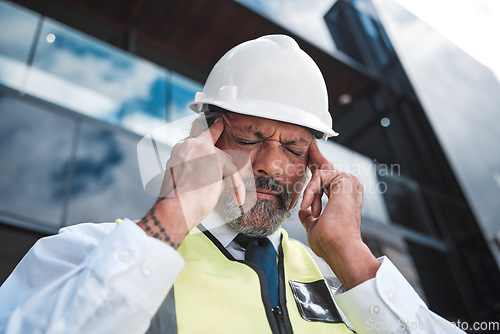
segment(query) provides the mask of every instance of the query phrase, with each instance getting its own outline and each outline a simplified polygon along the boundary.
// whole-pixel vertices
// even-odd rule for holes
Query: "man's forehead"
[[[313,137],[312,133],[305,129],[297,125],[292,124],[260,117],[235,114],[230,112],[227,116],[232,129],[247,133],[258,134],[265,136],[272,136],[277,131],[288,140],[309,145]]]

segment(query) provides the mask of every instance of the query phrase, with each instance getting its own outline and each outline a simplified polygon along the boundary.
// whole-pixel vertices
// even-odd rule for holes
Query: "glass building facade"
[[[341,107],[336,118],[338,131],[343,134],[337,142],[383,162],[399,162],[402,178],[385,178],[388,190],[385,196],[391,223],[417,233],[419,238],[404,237],[405,248],[416,268],[429,305],[449,319],[486,320],[498,319],[500,291],[496,283],[500,278],[495,252],[499,248],[490,241],[499,229],[498,220],[484,219],[486,212],[498,211],[498,207],[479,199],[486,197],[499,198],[499,189],[491,181],[491,173],[498,165],[491,156],[500,133],[488,126],[498,120],[498,115],[492,116],[500,107],[500,86],[489,71],[394,2],[389,0],[343,0],[337,2],[324,16],[339,50],[364,66],[374,79],[373,84],[350,103]],[[466,128],[477,130],[477,138],[466,138]],[[482,108],[478,122],[470,121],[477,117],[478,108]],[[426,41],[420,46],[415,45],[416,41]],[[382,12],[384,21],[378,16]]]
[[[0,8],[0,124],[2,172],[0,176],[0,213],[6,221],[17,223],[33,229],[53,233],[63,226],[85,221],[107,221],[126,216],[137,218],[151,205],[152,199],[141,191],[142,186],[135,152],[137,143],[143,135],[166,123],[192,114],[186,106],[202,87],[200,83],[109,45],[62,24],[8,2],[1,1]]]
[[[4,280],[21,256],[39,236],[55,233],[61,227],[86,221],[101,222],[123,217],[140,218],[156,199],[145,193],[137,153],[137,146],[141,138],[164,125],[194,115],[186,106],[202,88],[201,83],[183,76],[183,66],[166,67],[158,65],[158,55],[147,60],[12,2],[0,0],[0,192],[0,252],[5,255],[0,280]],[[242,19],[252,9],[313,44],[316,48],[345,63],[354,71],[366,74],[370,83],[356,96],[342,94],[334,111],[335,129],[342,134],[333,141],[319,143],[321,150],[338,168],[355,174],[365,185],[362,225],[363,238],[376,256],[386,254],[435,312],[451,320],[480,321],[498,318],[500,293],[496,284],[500,279],[498,269],[478,222],[477,211],[488,202],[488,214],[494,215],[489,197],[472,208],[470,188],[465,188],[439,132],[429,111],[429,103],[422,103],[422,91],[412,75],[408,75],[408,60],[394,44],[397,36],[388,34],[387,27],[395,30],[394,22],[380,19],[379,14],[392,6],[382,1],[355,0],[290,2],[277,12],[274,1],[239,0]],[[284,224],[290,235],[306,243],[305,233],[294,211]],[[495,175],[495,159],[490,157],[489,172]],[[297,20],[294,11],[299,11],[309,19]],[[496,226],[491,219],[489,232],[496,231]],[[233,1],[219,1],[224,6],[232,6]],[[425,86],[425,74],[421,74],[420,85]],[[400,18],[403,13],[391,13]],[[492,277],[485,283],[484,276]]]
[[[136,218],[150,206],[153,199],[143,194],[135,153],[135,146],[141,137],[165,124],[193,114],[186,106],[202,88],[201,84],[121,50],[59,23],[11,3],[1,1],[0,35],[0,76],[1,134],[3,138],[1,149],[3,172],[0,177],[0,212],[5,221],[52,233],[60,227],[85,221],[106,221],[125,216]],[[330,142],[322,145],[342,169],[351,171],[374,185],[373,191],[367,193],[364,215],[383,223],[389,221],[381,191],[377,188],[377,165],[373,161],[339,145]],[[125,178],[131,182],[119,182]]]

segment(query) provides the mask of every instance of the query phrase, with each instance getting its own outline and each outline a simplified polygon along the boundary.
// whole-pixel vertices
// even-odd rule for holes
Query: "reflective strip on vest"
[[[265,333],[272,333],[269,317],[270,308],[266,307],[261,293],[262,289],[257,272],[242,261],[233,260],[229,254],[209,233],[206,234],[195,228],[183,241],[178,250],[185,260],[186,264],[176,281],[174,287],[152,320],[148,333]],[[350,329],[343,323],[331,297],[330,290],[326,286],[319,270],[305,248],[297,241],[289,240],[286,232],[282,230],[282,244],[284,276],[284,289],[281,285],[281,291],[285,290],[286,296],[280,296],[285,320],[292,328],[294,333],[353,333]],[[315,301],[326,301],[327,308],[323,305],[310,304]],[[319,294],[316,299],[310,295]]]

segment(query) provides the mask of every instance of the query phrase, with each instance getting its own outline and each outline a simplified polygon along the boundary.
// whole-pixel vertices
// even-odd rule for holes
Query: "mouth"
[[[270,190],[260,189],[255,190],[257,198],[268,199],[274,199],[278,198],[279,194]]]

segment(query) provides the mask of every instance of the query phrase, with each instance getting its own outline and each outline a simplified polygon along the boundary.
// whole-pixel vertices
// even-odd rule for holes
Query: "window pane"
[[[378,174],[378,179],[386,185],[386,190],[384,193],[385,201],[387,205],[391,221],[396,224],[401,225],[422,233],[433,236],[437,234],[434,228],[433,223],[426,208],[419,185],[415,181],[403,176],[396,176],[380,172]]]
[[[40,16],[28,11],[20,9],[19,7],[2,2],[0,2],[0,83],[9,87],[20,90],[26,70],[26,65]]]
[[[349,26],[348,21],[345,15],[345,10],[342,9],[341,5],[336,4],[325,16],[325,21],[335,42],[337,49],[354,59],[361,64],[365,64],[361,51],[357,43],[354,35]]]
[[[38,222],[42,225],[57,228],[61,225],[67,179],[71,156],[71,148],[76,122],[49,111],[44,108],[18,99],[0,95],[0,160],[0,212],[21,220]]]
[[[25,92],[65,107],[114,124],[121,124],[129,128],[139,128],[136,123],[139,119],[148,118],[164,120],[166,107],[166,70],[144,60],[140,59],[51,20],[46,19],[42,27],[32,67],[29,73]],[[141,114],[143,118],[138,118],[136,114]]]
[[[89,124],[82,124],[77,147],[74,175],[71,190],[67,224],[75,224],[81,222],[91,221],[95,222],[114,221],[118,218],[140,219],[157,199],[146,194],[143,189],[138,166],[136,149],[139,136],[125,135],[116,131],[111,131]]]

